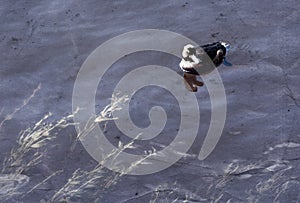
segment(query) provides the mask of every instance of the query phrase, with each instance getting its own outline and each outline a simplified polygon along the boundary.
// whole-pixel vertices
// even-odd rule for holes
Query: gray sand
[[[299,87],[300,77],[299,63],[300,3],[294,0],[282,1],[236,1],[232,0],[224,1],[211,0],[195,1],[145,1],[91,1],[68,0],[36,1],[7,1],[1,1],[0,12],[0,120],[1,124],[0,133],[1,164],[10,155],[11,149],[19,146],[16,142],[21,131],[33,126],[49,112],[53,114],[46,122],[56,121],[67,115],[72,113],[72,91],[77,74],[82,64],[89,54],[103,42],[123,33],[139,29],[163,29],[182,34],[200,44],[204,44],[220,40],[228,41],[233,45],[227,59],[234,65],[230,67],[221,66],[218,68],[225,87],[228,105],[226,122],[221,139],[212,154],[202,162],[197,157],[209,124],[210,116],[210,101],[206,87],[200,88],[196,94],[201,112],[200,129],[196,140],[188,152],[189,156],[183,158],[169,168],[158,173],[142,176],[121,176],[106,169],[102,170],[101,176],[92,187],[71,195],[65,195],[68,202],[226,202],[300,202],[300,178],[300,91]],[[43,153],[40,162],[24,169],[13,185],[11,174],[17,173],[15,165],[2,170],[0,182],[2,188],[11,188],[12,194],[0,190],[0,202],[58,202],[64,195],[54,198],[54,194],[64,186],[75,170],[90,171],[98,164],[86,151],[79,141],[75,146],[76,132],[73,126],[50,131],[58,136],[40,149],[36,149],[24,154],[22,160],[28,164],[36,151]],[[174,139],[180,120],[177,101],[163,89],[149,87],[137,92],[132,103],[133,110],[132,119],[138,127],[149,126],[148,112],[153,105],[162,105],[170,116],[163,132],[153,141],[167,145]],[[180,59],[164,54],[152,52],[138,53],[140,61],[131,55],[115,63],[107,74],[107,79],[99,84],[96,100],[96,111],[100,112],[109,102],[114,87],[123,74],[136,67],[149,64],[163,65],[181,74],[178,64]],[[120,140],[129,141],[112,122],[107,123],[106,134],[115,145]],[[115,178],[115,182],[111,186],[108,182]],[[141,143],[145,148],[148,143]]]

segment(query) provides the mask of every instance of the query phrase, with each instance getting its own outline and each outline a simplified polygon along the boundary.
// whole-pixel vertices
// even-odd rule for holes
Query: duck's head
[[[226,42],[220,41],[221,45],[225,48],[226,52],[225,56],[226,55],[227,55],[230,48],[230,44]],[[232,64],[226,60],[226,57],[224,56],[223,64],[226,66],[231,66]]]
[[[182,57],[185,58],[190,57],[188,56],[194,55],[196,50],[195,51],[195,47],[191,44],[188,44],[184,46],[182,53]]]
[[[228,52],[230,48],[230,44],[226,42],[220,41],[221,45],[226,49],[226,52]]]

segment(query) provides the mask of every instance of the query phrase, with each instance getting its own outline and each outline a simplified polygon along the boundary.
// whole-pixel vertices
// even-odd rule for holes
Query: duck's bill
[[[222,45],[226,48],[226,52],[228,52],[230,48],[230,44],[225,42],[221,42],[221,46]]]
[[[232,64],[225,59],[227,58],[224,58],[223,63],[223,65],[228,66],[232,66]]]

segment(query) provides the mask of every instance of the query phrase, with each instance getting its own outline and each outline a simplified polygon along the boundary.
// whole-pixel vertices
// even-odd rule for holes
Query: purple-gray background
[[[297,0],[277,1],[229,1],[206,0],[200,1],[180,1],[176,0],[156,1],[103,1],[57,1],[29,1],[2,1],[0,7],[0,121],[5,120],[0,127],[1,163],[9,155],[21,131],[33,125],[49,112],[54,115],[49,119],[54,121],[71,113],[72,92],[77,73],[87,56],[103,42],[123,33],[139,29],[162,29],[172,31],[186,36],[200,44],[223,40],[233,44],[227,59],[234,65],[230,67],[222,66],[218,68],[226,90],[228,105],[227,119],[221,139],[213,153],[203,162],[194,157],[198,154],[207,131],[210,118],[210,101],[206,88],[200,88],[196,94],[201,112],[201,122],[197,140],[189,151],[190,157],[183,158],[173,166],[159,173],[145,176],[121,176],[113,186],[105,187],[101,180],[96,187],[85,190],[77,197],[70,198],[68,202],[247,202],[300,202],[300,164],[300,93],[299,89],[300,75],[299,63],[300,4]],[[75,141],[76,133],[72,126],[56,132],[58,136],[48,146],[40,163],[21,173],[29,177],[29,182],[19,190],[26,195],[15,195],[6,202],[38,202],[42,200],[50,202],[54,194],[61,188],[76,169],[89,171],[97,164],[78,142],[72,151],[71,146]],[[149,123],[148,110],[154,105],[160,105],[165,108],[169,116],[166,128],[154,142],[169,144],[176,134],[180,118],[177,101],[164,90],[152,87],[138,91],[132,103],[132,119],[137,125],[146,127]],[[180,59],[161,53],[145,52],[129,56],[115,63],[107,74],[106,79],[99,84],[96,100],[98,113],[108,103],[113,89],[122,75],[136,67],[152,64],[164,65],[181,74],[178,65]],[[113,142],[120,139],[129,140],[116,129],[112,121],[106,125],[107,137]],[[27,195],[25,192],[61,168],[62,172],[40,185]],[[24,107],[17,110],[40,84],[40,88]],[[113,177],[114,173],[104,169],[104,176]],[[6,117],[15,111],[11,119]]]

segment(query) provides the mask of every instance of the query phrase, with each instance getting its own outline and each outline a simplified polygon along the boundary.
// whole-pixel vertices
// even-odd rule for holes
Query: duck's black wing
[[[216,65],[214,66],[219,66],[223,61],[225,57],[226,53],[226,48],[220,43],[222,42],[216,42],[208,44],[205,45],[201,45],[198,49],[199,53],[205,51],[206,53],[214,63]],[[200,49],[202,50],[199,50]]]
[[[208,55],[211,59],[212,61],[217,55],[217,51],[221,49],[223,52],[224,57],[226,54],[226,48],[220,43],[222,42],[216,42],[209,44],[200,46]]]

